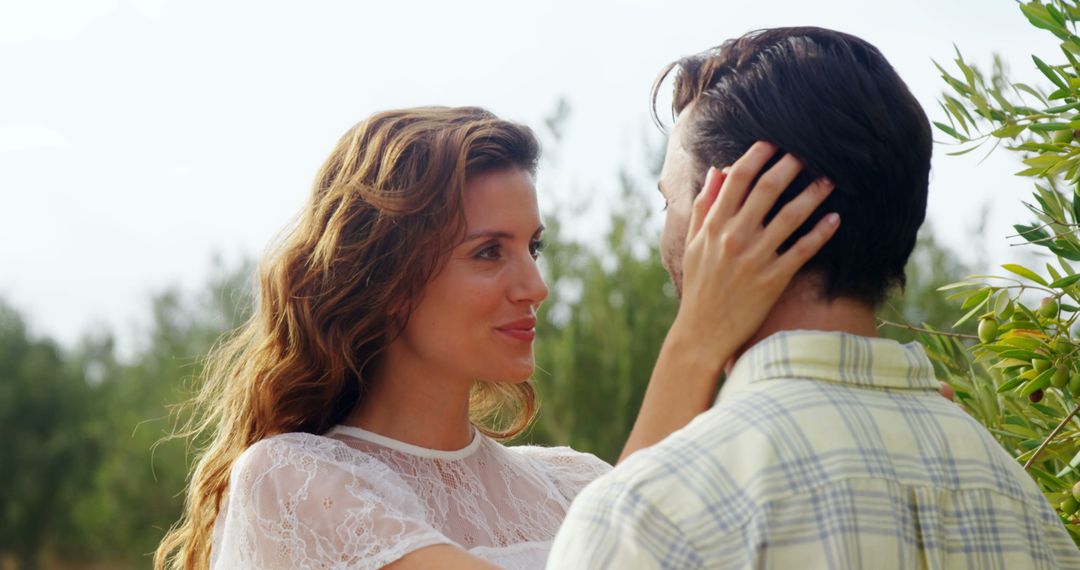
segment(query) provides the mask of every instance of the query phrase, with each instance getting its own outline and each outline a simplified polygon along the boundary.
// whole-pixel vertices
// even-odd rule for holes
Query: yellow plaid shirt
[[[1034,482],[983,428],[956,405],[940,396],[930,363],[920,346],[838,333],[791,331],[773,335],[751,348],[736,364],[714,407],[662,442],[639,453],[586,488],[575,501],[555,541],[548,569],[721,568],[794,569],[1080,569],[1080,552]]]

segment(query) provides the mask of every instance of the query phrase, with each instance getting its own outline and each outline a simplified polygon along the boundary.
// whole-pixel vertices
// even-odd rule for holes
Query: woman
[[[156,555],[155,566],[235,568],[542,568],[552,537],[576,492],[610,467],[595,457],[566,448],[506,447],[494,441],[520,433],[533,417],[537,405],[531,383],[535,313],[548,292],[536,265],[543,233],[532,179],[540,149],[530,130],[475,108],[423,108],[378,113],[354,127],[339,142],[321,170],[300,220],[261,268],[259,305],[250,322],[212,355],[196,405],[203,412],[191,431],[210,439],[192,474],[183,518],[166,537]],[[683,289],[690,292],[711,288],[741,294],[715,299],[696,293],[686,299],[661,356],[626,454],[660,439],[707,407],[719,370],[733,350],[684,350],[677,339],[694,338],[711,328],[719,311],[750,311],[758,323],[791,275],[767,291],[755,285],[771,263],[755,263],[736,281],[696,268],[739,261],[739,252],[713,247],[718,231],[697,231],[724,178],[717,172],[696,204]],[[824,197],[808,192],[793,203],[797,214],[782,233],[789,235]],[[824,243],[832,229],[822,227],[808,237]],[[800,248],[805,259],[817,249]],[[732,333],[747,338],[753,329]]]

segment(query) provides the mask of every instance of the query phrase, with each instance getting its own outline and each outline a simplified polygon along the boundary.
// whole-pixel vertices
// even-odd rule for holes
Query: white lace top
[[[213,569],[378,569],[421,547],[437,544],[454,544],[481,558],[507,569],[543,569],[553,539],[571,501],[586,484],[612,468],[591,454],[576,452],[567,447],[505,446],[477,432],[469,446],[457,451],[439,451],[417,447],[354,427],[338,426],[323,436],[295,432],[272,437],[250,446],[232,467],[229,491],[215,525],[211,556]]]

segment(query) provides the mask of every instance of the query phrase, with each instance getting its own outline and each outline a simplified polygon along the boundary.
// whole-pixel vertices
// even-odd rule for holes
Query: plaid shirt
[[[1030,569],[1080,568],[1080,552],[1032,479],[983,428],[956,405],[940,396],[929,359],[918,345],[837,333],[796,331],[777,334],[754,346],[737,362],[714,407],[659,444],[642,451],[586,488],[576,499],[556,539],[548,564],[549,569],[715,568]]]

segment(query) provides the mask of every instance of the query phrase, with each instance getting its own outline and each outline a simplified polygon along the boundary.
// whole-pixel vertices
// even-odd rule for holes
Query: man
[[[826,212],[838,212],[843,222],[834,236],[799,273],[733,364],[714,406],[662,442],[637,453],[578,495],[556,539],[548,569],[595,568],[1080,568],[1080,553],[1033,481],[981,426],[939,394],[931,364],[920,347],[877,338],[874,310],[892,287],[903,285],[905,265],[924,217],[932,143],[927,118],[908,89],[876,48],[853,36],[814,27],[757,31],[671,65],[660,78],[675,70],[674,123],[661,176],[661,189],[669,205],[663,240],[664,262],[678,287],[692,196],[709,166],[728,166],[749,148],[760,155],[762,139],[799,158],[805,169],[788,187],[774,211],[818,176],[828,177],[836,188],[803,229],[812,228]]]

